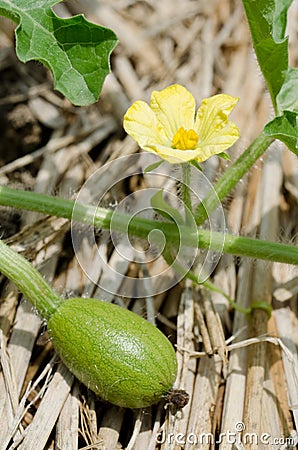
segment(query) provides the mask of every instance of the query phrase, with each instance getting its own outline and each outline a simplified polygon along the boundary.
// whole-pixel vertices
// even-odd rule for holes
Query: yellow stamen
[[[182,127],[181,126],[174,136],[172,140],[172,148],[184,150],[191,150],[195,149],[196,146],[198,141],[198,136],[196,132],[192,129],[186,130]]]

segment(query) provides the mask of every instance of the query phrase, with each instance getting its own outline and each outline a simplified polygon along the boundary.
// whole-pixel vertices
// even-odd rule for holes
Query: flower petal
[[[156,144],[151,144],[146,146],[145,150],[152,152],[156,154],[161,158],[169,162],[174,164],[187,162],[196,159],[200,153],[200,149],[188,150],[184,150],[174,149],[170,147]]]
[[[228,125],[228,116],[236,105],[239,99],[225,94],[219,94],[203,100],[196,117],[195,130],[199,136],[199,144],[207,145],[209,141],[213,141],[214,137],[223,129]]]
[[[223,152],[234,144],[238,140],[239,136],[239,131],[237,127],[233,122],[229,122],[226,126],[219,131],[215,136],[206,143],[201,143],[199,148],[196,149],[197,153],[196,160],[198,162],[202,162],[214,155]]]
[[[160,91],[153,91],[151,97],[150,106],[166,133],[167,137],[171,140],[181,126],[187,130],[194,128],[195,104],[195,100],[191,93],[187,89],[180,85],[174,84]]]
[[[127,111],[124,117],[123,126],[125,130],[139,145],[142,149],[146,149],[147,145],[150,144],[170,145],[170,141],[166,139],[164,132],[157,120],[153,112],[147,103],[143,101],[135,101]]]

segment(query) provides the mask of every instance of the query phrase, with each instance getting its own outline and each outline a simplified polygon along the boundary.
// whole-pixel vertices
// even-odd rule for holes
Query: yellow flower
[[[165,160],[171,163],[179,163],[194,160],[201,163],[213,155],[221,153],[233,145],[239,137],[239,131],[235,124],[227,120],[228,116],[237,104],[238,99],[225,94],[219,94],[203,100],[201,105],[195,115],[195,99],[187,89],[180,85],[174,84],[159,92],[154,90],[151,95],[150,106],[144,101],[135,101],[127,111],[124,117],[124,129],[139,145],[144,150],[155,153]]]

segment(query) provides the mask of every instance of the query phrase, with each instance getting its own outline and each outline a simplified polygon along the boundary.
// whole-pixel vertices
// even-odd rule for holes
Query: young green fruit
[[[170,343],[164,335],[150,323],[137,315],[117,306],[94,299],[75,298],[64,301],[48,284],[36,269],[23,257],[0,240],[0,271],[17,285],[19,289],[45,319],[54,345],[61,358],[77,378],[105,400],[121,406],[134,408],[143,407],[154,403],[164,397],[173,411],[183,408],[188,400],[188,395],[184,392],[171,389],[176,377],[177,363],[174,351]]]
[[[148,406],[157,402],[172,388],[177,372],[177,362],[174,350],[168,339],[155,327],[151,323],[132,312],[118,306],[98,300],[89,298],[73,298],[63,302],[48,320],[48,328],[54,347],[64,363],[78,379],[103,399],[117,405],[132,408],[138,408]]]

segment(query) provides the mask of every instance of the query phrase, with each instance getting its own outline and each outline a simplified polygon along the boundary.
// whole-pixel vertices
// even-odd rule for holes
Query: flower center
[[[174,136],[172,140],[172,148],[180,149],[185,150],[191,150],[195,148],[197,144],[198,138],[198,136],[196,132],[192,129],[186,130],[182,127],[181,126]]]

